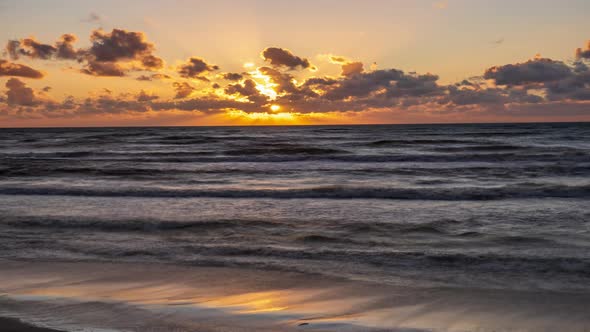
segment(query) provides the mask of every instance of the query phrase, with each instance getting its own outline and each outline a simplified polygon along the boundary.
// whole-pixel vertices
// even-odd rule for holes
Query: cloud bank
[[[395,122],[399,119],[465,119],[518,119],[536,117],[590,119],[590,71],[587,64],[590,59],[590,45],[575,50],[575,58],[568,61],[537,57],[521,62],[494,66],[482,70],[481,76],[469,78],[453,84],[440,84],[438,75],[431,73],[414,73],[395,68],[381,69],[367,68],[362,61],[349,59],[343,56],[330,56],[326,66],[340,66],[340,76],[321,75],[322,70],[303,57],[286,48],[269,47],[261,51],[261,63],[245,72],[223,72],[221,67],[196,56],[192,56],[178,65],[166,67],[164,60],[156,54],[156,45],[149,41],[144,33],[117,29],[108,32],[97,28],[89,36],[90,47],[76,48],[78,38],[70,33],[64,34],[52,43],[43,43],[32,37],[7,41],[5,48],[5,59],[0,59],[0,77],[7,77],[4,91],[0,92],[0,116],[5,119],[74,118],[105,115],[145,116],[173,112],[191,112],[195,114],[245,115],[252,114],[271,114],[278,109],[296,116],[307,117],[337,116],[359,119],[358,114],[377,114],[383,122]],[[168,99],[144,90],[136,94],[125,92],[90,96],[82,100],[71,97],[58,101],[44,97],[50,90],[34,91],[23,79],[43,79],[46,75],[26,64],[16,62],[24,60],[32,63],[44,61],[67,62],[81,74],[99,77],[127,77],[134,72],[138,84],[166,84],[171,95]]]

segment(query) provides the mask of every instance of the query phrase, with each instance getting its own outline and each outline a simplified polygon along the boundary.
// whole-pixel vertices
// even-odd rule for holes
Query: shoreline
[[[186,267],[154,264],[113,263],[18,262],[1,259],[0,272],[4,277],[0,282],[0,316],[20,317],[24,321],[35,321],[41,315],[44,325],[57,330],[23,330],[33,332],[55,332],[79,329],[100,329],[140,331],[253,331],[410,331],[414,332],[437,331],[504,331],[514,329],[523,331],[556,330],[581,331],[590,326],[590,319],[584,309],[590,304],[590,294],[578,294],[538,291],[483,290],[398,287],[294,273],[221,267]]]

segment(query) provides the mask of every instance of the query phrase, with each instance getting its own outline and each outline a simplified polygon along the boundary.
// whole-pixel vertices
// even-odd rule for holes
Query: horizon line
[[[86,129],[109,128],[207,128],[240,127],[326,127],[330,126],[334,127],[343,126],[387,126],[422,125],[426,126],[439,125],[494,125],[529,124],[590,124],[590,120],[586,121],[524,121],[520,122],[516,121],[510,122],[444,122],[422,123],[384,123],[328,124],[263,124],[259,125],[255,124],[241,125],[156,125],[142,125],[100,126],[47,126],[25,127],[0,127],[0,130],[21,129]]]

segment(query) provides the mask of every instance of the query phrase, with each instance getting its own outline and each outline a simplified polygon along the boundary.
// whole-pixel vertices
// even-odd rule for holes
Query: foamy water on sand
[[[322,329],[330,331],[397,328],[424,331],[529,331],[582,330],[590,326],[582,309],[590,305],[590,124],[497,125],[336,126],[332,127],[29,129],[0,130],[0,258],[4,259],[0,284],[0,316],[44,317],[48,327],[80,329],[86,327],[121,330],[143,317],[145,326],[191,328],[201,331],[230,329],[257,330]],[[60,304],[70,309],[59,314]]]

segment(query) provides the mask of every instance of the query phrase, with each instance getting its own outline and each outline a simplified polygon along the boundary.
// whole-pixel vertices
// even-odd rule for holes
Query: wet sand
[[[21,318],[25,322],[41,322],[46,326],[62,330],[89,329],[102,329],[136,331],[391,331],[399,332],[440,331],[584,331],[590,324],[586,309],[590,303],[590,295],[541,291],[531,292],[496,290],[399,287],[294,273],[228,268],[183,267],[158,264],[146,265],[114,263],[52,263],[0,261],[0,316]]]

